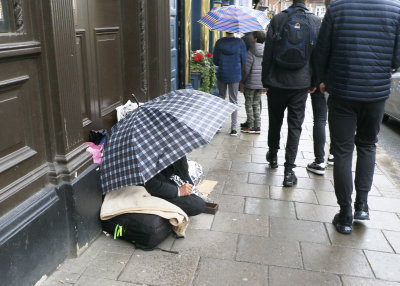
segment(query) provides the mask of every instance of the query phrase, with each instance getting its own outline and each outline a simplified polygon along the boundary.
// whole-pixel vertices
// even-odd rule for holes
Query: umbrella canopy
[[[113,190],[133,185],[141,185],[173,163],[194,150],[210,142],[217,131],[226,119],[237,107],[215,96],[196,90],[177,90],[166,94],[144,104],[130,113],[113,127],[105,145],[101,169],[101,182],[104,195]]]
[[[221,7],[217,7],[207,13],[208,14],[198,21],[213,30],[229,32],[234,33],[243,33],[261,30],[265,29],[270,20],[267,14],[261,11],[256,10],[242,6],[225,6]]]

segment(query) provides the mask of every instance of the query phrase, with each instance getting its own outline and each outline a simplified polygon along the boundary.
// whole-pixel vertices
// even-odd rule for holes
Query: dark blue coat
[[[336,0],[329,7],[322,24],[319,36],[314,59],[320,80],[326,84],[327,90],[333,97],[354,101],[372,102],[387,99],[390,94],[391,72],[400,66],[400,48],[399,44],[400,28],[400,1],[396,0]]]
[[[242,71],[242,65],[245,65],[246,61],[246,55],[247,51],[246,46],[243,40],[239,38],[229,37],[225,37],[220,39],[216,42],[214,50],[213,59],[214,64],[218,66],[217,78],[220,82],[229,83],[236,83],[241,81]]]

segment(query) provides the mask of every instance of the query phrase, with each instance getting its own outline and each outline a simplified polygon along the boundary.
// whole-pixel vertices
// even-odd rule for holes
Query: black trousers
[[[203,199],[196,195],[193,194],[189,196],[178,197],[170,199],[165,199],[168,201],[173,204],[174,204],[179,207],[189,216],[194,216],[203,213],[205,209],[205,202]]]
[[[287,90],[274,88],[270,88],[267,95],[268,99],[269,122],[268,139],[268,145],[271,152],[279,150],[280,140],[280,134],[284,116],[284,113],[287,108],[288,112],[287,115],[288,131],[285,158],[285,169],[291,169],[296,167],[295,162],[303,123],[305,115],[305,110],[308,93],[308,89],[296,90]]]
[[[334,98],[332,96],[328,98],[329,118],[329,123],[331,138],[331,149],[334,156],[334,183],[337,200],[342,212],[347,215],[351,215],[352,211],[352,200],[351,196],[353,191],[352,162],[354,148],[354,144],[357,149],[357,159],[355,176],[356,202],[367,202],[368,198],[368,193],[372,186],[376,157],[376,145],[379,131],[384,113],[385,104],[385,100],[371,103],[363,102],[346,101]]]
[[[314,120],[313,129],[313,136],[314,150],[315,162],[319,164],[325,162],[325,151],[324,149],[326,141],[326,135],[327,111],[327,104],[326,99],[324,94],[323,94],[318,90],[311,94],[312,107],[313,111],[313,122]]]

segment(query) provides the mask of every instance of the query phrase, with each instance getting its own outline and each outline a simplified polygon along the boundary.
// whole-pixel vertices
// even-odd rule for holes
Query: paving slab
[[[354,277],[342,276],[343,286],[400,286],[400,283],[394,282],[385,281],[381,280],[373,279],[362,278]]]
[[[191,229],[201,229],[210,230],[213,222],[214,220],[214,215],[208,214],[203,214],[205,213],[198,215],[190,218],[190,220],[188,228]]]
[[[265,173],[268,168],[268,164],[264,163],[264,164],[251,163],[241,162],[236,161],[232,163],[231,171],[245,172],[260,173]]]
[[[145,251],[138,250],[126,266],[124,270],[118,279],[119,281],[152,285],[179,285],[186,286],[191,284],[199,261],[199,257],[193,253],[191,254],[172,254],[159,251],[143,252]]]
[[[249,154],[239,154],[235,152],[231,152],[229,153],[225,151],[221,151],[217,156],[216,159],[221,160],[228,160],[234,162],[240,162],[242,163],[247,162],[251,162],[251,155]]]
[[[350,235],[345,235],[338,233],[333,225],[327,222],[326,225],[332,245],[348,247],[353,248],[366,249],[393,253],[393,250],[385,238],[381,230],[373,229],[365,227],[364,225],[356,224],[353,225],[353,233]]]
[[[302,264],[299,243],[294,241],[288,241],[276,239],[245,235],[240,235],[239,239],[237,255],[235,260],[240,261],[279,266],[284,266],[294,268],[302,268]]]
[[[400,218],[394,213],[383,212],[377,211],[370,211],[370,216],[371,220],[367,221],[356,221],[356,223],[365,225],[366,227],[379,229],[386,230],[400,231]]]
[[[57,271],[42,283],[41,282],[40,286],[49,286],[58,285],[56,286],[63,285],[74,285],[79,280],[80,276],[80,274],[72,273],[61,271]]]
[[[197,230],[191,229],[186,231],[186,237],[183,239],[177,239],[173,245],[172,250],[177,251],[183,254],[190,254],[194,255],[210,257],[222,259],[233,259],[236,252],[238,235],[233,233],[229,233],[205,230]]]
[[[271,172],[269,172],[266,174],[253,173],[249,173],[249,178],[248,183],[251,184],[263,185],[276,186],[282,186],[282,183],[284,178],[283,173],[283,169],[281,175],[278,175],[277,171],[275,174]]]
[[[249,214],[261,215],[266,216],[270,216],[288,218],[296,218],[296,215],[293,203],[291,202],[282,201],[266,199],[250,198],[246,198],[244,213]]]
[[[400,199],[391,198],[379,197],[369,197],[368,201],[368,205],[371,210],[374,210],[386,212],[395,212],[400,213]]]
[[[86,269],[83,273],[84,276],[86,276],[116,280],[119,275],[132,255],[133,254],[125,254],[109,252],[106,250],[101,250],[98,254],[88,265]]]
[[[301,247],[303,256],[304,266],[305,269],[309,270],[354,276],[367,277],[374,277],[372,272],[362,250],[333,246],[327,246],[319,244],[305,242],[301,242]]]
[[[332,274],[315,272],[303,270],[271,266],[269,272],[270,270],[269,279],[270,283],[269,286],[287,286],[291,285],[302,286],[342,286],[339,276]]]
[[[294,201],[300,202],[317,204],[318,202],[317,198],[314,191],[313,190],[301,189],[286,188],[282,187],[271,186],[270,189],[270,198],[275,200]]]
[[[222,195],[217,196],[219,197],[215,200],[217,204],[218,202],[219,207],[218,211],[227,212],[232,212],[243,213],[244,206],[245,202],[245,198],[241,196],[235,196],[222,194]]]
[[[81,276],[79,280],[75,285],[78,286],[139,286],[143,284],[141,284],[131,283],[118,281],[107,279],[96,277]]]
[[[250,175],[246,172],[242,172],[218,170],[214,170],[210,172],[209,171],[206,177],[207,180],[211,180],[218,181],[219,183],[223,182],[240,183],[247,183],[249,176]]]
[[[193,285],[212,286],[216,285],[221,286],[228,286],[235,285],[239,286],[243,285],[260,286],[268,286],[268,267],[263,265],[232,261],[222,260],[211,258],[202,258],[199,267],[198,274]]]
[[[388,231],[383,231],[384,234],[387,239],[397,254],[400,254],[400,232]]]
[[[392,254],[380,252],[370,251],[366,250],[365,253],[372,268],[377,278],[384,280],[400,282],[400,254]]]
[[[287,240],[303,241],[320,243],[330,245],[330,241],[324,226],[323,223],[318,222],[304,221],[292,219],[288,219],[275,217],[270,217],[270,237],[273,238]]]
[[[212,230],[223,232],[227,232],[234,233],[268,237],[269,233],[269,217],[265,216],[252,215],[246,214],[234,213],[222,212],[218,212],[215,217],[214,222],[212,226]]]
[[[223,194],[241,196],[252,197],[265,198],[269,198],[269,186],[241,183],[227,182],[224,187]]]
[[[339,211],[339,207],[315,205],[311,204],[300,203],[296,202],[295,205],[298,219],[305,220],[323,222],[332,222],[334,215]]]

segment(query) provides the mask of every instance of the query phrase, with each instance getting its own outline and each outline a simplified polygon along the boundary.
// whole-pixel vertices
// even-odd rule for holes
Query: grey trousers
[[[239,83],[225,83],[218,81],[219,97],[223,99],[226,99],[227,92],[227,88],[228,88],[229,94],[229,101],[232,103],[236,105],[238,104],[237,99],[238,91],[239,87]],[[237,116],[238,112],[236,111],[232,113],[231,118],[231,129],[233,130],[237,130]]]

